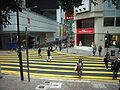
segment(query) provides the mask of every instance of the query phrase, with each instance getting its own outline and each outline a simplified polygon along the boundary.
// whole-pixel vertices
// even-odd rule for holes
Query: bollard
[[[120,90],[120,79],[119,81],[119,90]]]
[[[0,66],[0,80],[2,77],[1,67],[1,63]]]

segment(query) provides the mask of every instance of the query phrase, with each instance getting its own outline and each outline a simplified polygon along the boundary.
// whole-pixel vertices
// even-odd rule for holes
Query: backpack
[[[112,63],[111,71],[112,70],[118,70],[119,68],[119,61],[118,60],[114,60]]]

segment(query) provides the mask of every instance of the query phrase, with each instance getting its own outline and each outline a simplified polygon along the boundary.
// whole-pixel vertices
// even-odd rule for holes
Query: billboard
[[[78,14],[76,13],[81,13],[85,12],[90,11],[90,0],[82,0],[82,2],[80,6],[75,8],[75,13]]]

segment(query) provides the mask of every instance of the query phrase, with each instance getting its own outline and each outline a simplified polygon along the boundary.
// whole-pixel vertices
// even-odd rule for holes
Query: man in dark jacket
[[[102,48],[102,46],[100,46],[98,47],[99,55],[100,56],[101,56]]]
[[[111,65],[111,69],[113,72],[113,80],[116,79],[117,81],[117,74],[119,70],[120,67],[119,66],[120,63],[117,57],[116,59],[112,61]]]
[[[50,60],[51,62],[52,57],[51,56],[51,52],[50,47],[48,47],[47,54],[47,61]]]
[[[42,57],[41,52],[41,48],[38,48],[38,54],[41,58]]]
[[[108,69],[108,60],[105,56],[104,61],[106,69],[107,71]]]

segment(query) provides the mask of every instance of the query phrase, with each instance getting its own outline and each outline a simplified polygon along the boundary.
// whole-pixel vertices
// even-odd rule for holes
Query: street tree
[[[68,12],[68,14],[72,14],[73,12],[73,8],[76,7],[81,6],[82,5],[82,1],[84,0],[58,0],[58,5],[59,3],[60,7],[61,5],[63,10]],[[119,8],[120,7],[118,2],[120,1],[118,0],[103,0],[103,2],[108,1],[108,3],[111,3],[117,7],[115,8]],[[89,1],[95,5],[100,4],[96,2],[99,0],[91,0]]]
[[[22,10],[22,6],[23,0],[0,0],[0,29],[3,25],[5,27],[10,24],[10,21],[8,20],[12,19],[10,17],[10,13],[16,12],[17,10],[21,12]]]

